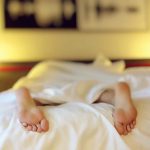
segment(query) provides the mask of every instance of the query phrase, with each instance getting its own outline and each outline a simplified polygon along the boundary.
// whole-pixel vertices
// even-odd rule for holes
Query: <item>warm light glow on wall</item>
[[[149,54],[150,57],[150,41],[148,40],[147,40],[144,47],[145,47],[145,51]]]
[[[10,47],[8,45],[4,44],[1,42],[0,43],[0,61],[2,61],[6,59],[7,59],[8,56],[9,58],[9,53]]]
[[[143,36],[136,38],[134,39],[136,40],[133,40],[131,47],[133,47],[133,49],[131,53],[129,52],[132,57],[135,56],[135,58],[142,58],[140,59],[145,58],[145,59],[148,58],[149,60],[150,56],[150,37],[148,36],[141,37]]]
[[[6,62],[4,61],[9,62],[9,61],[14,60],[18,58],[18,53],[16,49],[15,51],[16,47],[14,45],[10,45],[9,43],[4,42],[0,42],[0,61]],[[11,60],[9,59],[11,58]]]

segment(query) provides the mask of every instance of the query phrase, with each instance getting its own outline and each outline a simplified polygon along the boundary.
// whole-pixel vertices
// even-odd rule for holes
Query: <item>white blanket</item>
[[[56,150],[111,150],[142,150],[150,150],[150,144],[149,142],[150,138],[150,99],[150,83],[149,72],[145,72],[139,71],[138,75],[127,71],[122,74],[115,73],[101,68],[88,65],[79,64],[63,62],[43,62],[32,69],[28,76],[23,78],[16,83],[15,88],[23,85],[29,88],[33,97],[38,98],[42,101],[47,103],[49,100],[60,103],[67,102],[67,103],[57,106],[50,106],[42,107],[43,110],[50,123],[50,130],[45,133],[38,133],[28,132],[23,129],[18,120],[15,110],[16,110],[15,95],[10,91],[9,93],[3,92],[0,95],[0,150],[49,150],[47,149]],[[120,136],[115,129],[113,125],[113,120],[112,116],[113,106],[103,103],[95,104],[91,104],[98,92],[105,87],[106,87],[119,80],[125,80],[130,84],[134,101],[138,111],[137,124],[134,130],[126,136]],[[102,86],[98,86],[100,82]]]
[[[103,70],[99,69],[99,67],[96,67],[79,63],[61,62],[54,62],[47,61],[42,63],[41,63],[32,69],[28,76],[19,80],[15,85],[14,88],[17,88],[21,86],[25,86],[29,89],[32,96],[36,99],[38,99],[44,103],[54,102],[55,103],[61,103],[75,101],[80,101],[91,104],[101,92],[104,88],[114,83],[119,79],[120,75],[115,73],[112,73],[103,69]]]

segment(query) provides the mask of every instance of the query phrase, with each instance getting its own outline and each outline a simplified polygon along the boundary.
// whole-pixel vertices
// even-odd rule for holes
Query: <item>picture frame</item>
[[[139,31],[147,29],[147,17],[146,0],[81,0],[41,0],[43,1],[37,0],[5,0],[4,6],[5,22],[5,28],[14,28],[21,29],[25,28],[30,29],[28,28],[43,29],[63,29],[67,30],[69,29],[90,32],[95,32],[126,31]]]

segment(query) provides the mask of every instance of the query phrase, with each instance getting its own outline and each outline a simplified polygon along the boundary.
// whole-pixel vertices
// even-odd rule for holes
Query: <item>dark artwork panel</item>
[[[45,29],[49,28],[56,29],[74,29],[82,31],[128,31],[143,30],[147,29],[146,12],[147,12],[146,7],[146,0],[130,0],[130,4],[127,0],[96,0],[5,0],[5,28],[40,28]]]
[[[76,1],[74,0],[5,0],[5,10],[4,8],[5,14],[5,27],[8,28],[50,28],[57,29],[62,28],[74,29],[77,27],[76,18]]]

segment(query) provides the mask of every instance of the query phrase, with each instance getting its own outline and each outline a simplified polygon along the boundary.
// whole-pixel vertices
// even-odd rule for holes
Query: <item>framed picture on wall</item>
[[[83,31],[123,31],[144,30],[147,28],[146,5],[146,0],[5,0],[5,28],[37,28],[48,29],[46,28],[53,29],[71,29]]]
[[[65,29],[76,28],[76,2],[75,0],[5,0],[5,27],[8,28],[48,28],[57,29],[61,28]]]

